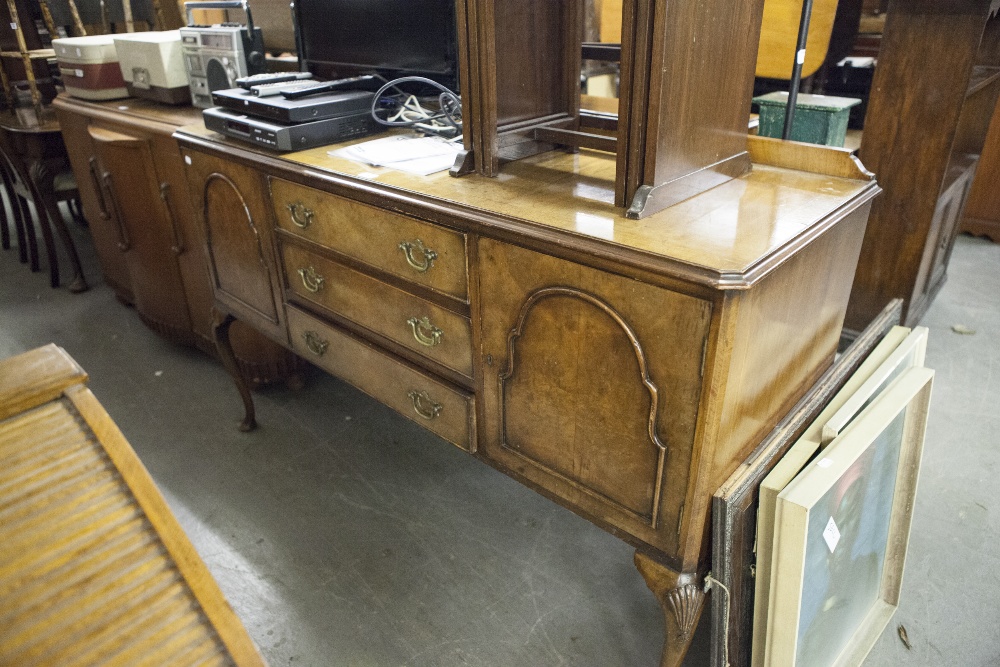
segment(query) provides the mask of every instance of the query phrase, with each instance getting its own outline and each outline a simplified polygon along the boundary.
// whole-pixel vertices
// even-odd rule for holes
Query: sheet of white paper
[[[419,175],[426,175],[447,169],[454,163],[455,156],[462,148],[460,144],[455,144],[437,137],[414,137],[405,135],[382,138],[331,151],[329,155],[343,158],[369,165],[387,167]]]

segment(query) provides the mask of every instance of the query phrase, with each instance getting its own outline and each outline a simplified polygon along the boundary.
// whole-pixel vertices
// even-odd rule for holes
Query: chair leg
[[[19,197],[13,193],[10,199],[11,208],[14,220],[14,226],[17,239],[19,260],[23,264],[28,263],[25,226],[19,202]]]
[[[0,201],[0,246],[4,250],[9,250],[11,246],[10,227],[10,221],[7,215],[6,206],[3,201]]]
[[[37,238],[35,230],[34,217],[26,199],[18,195],[16,198],[21,208],[25,234],[27,241],[28,258],[30,262],[30,270],[33,272],[38,272],[40,267],[37,243]]]
[[[73,293],[79,293],[88,290],[88,285],[84,277],[79,257],[75,245],[66,225],[64,218],[56,200],[51,197],[43,197],[48,215],[48,222],[58,235],[70,262],[72,273],[67,289]],[[55,253],[54,243],[51,239],[51,229],[48,229],[47,243],[51,243],[52,251],[52,287],[59,287],[59,276],[54,257]]]
[[[35,206],[38,213],[38,221],[41,228],[46,252],[49,265],[50,281],[50,286],[57,289],[60,285],[60,279],[57,250],[52,232],[53,227],[58,227],[57,223],[53,221],[52,214],[48,209],[49,202],[45,199],[44,203],[36,200]],[[56,214],[59,218],[59,222],[62,222],[61,214],[56,209]],[[69,245],[73,246],[71,240]],[[65,245],[65,238],[63,242]]]

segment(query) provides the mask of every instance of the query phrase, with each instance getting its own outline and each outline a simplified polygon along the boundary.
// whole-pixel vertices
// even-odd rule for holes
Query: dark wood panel
[[[943,227],[934,225],[938,202],[953,155],[953,147],[962,152],[979,154],[983,143],[963,141],[961,146],[954,144],[961,125],[968,126],[972,119],[960,122],[984,29],[989,3],[984,0],[964,0],[952,3],[903,0],[892,0],[889,7],[859,155],[866,167],[875,173],[884,191],[873,207],[855,280],[845,326],[859,332],[893,298],[904,298],[904,322],[916,322],[930,301],[921,297],[929,290],[918,279],[926,257],[942,240]],[[928,58],[927,53],[937,53],[940,57]]]
[[[996,242],[1000,242],[1000,177],[1000,102],[995,108],[982,155],[966,208],[961,230],[979,236],[985,236]]]

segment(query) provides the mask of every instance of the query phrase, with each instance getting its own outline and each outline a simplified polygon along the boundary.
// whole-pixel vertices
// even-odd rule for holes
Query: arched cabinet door
[[[184,158],[195,211],[202,224],[215,296],[231,312],[254,328],[282,340],[287,338],[280,303],[279,286],[273,248],[270,242],[271,235],[266,183],[261,173],[233,162],[195,152],[185,151]]]
[[[484,381],[483,399],[484,429],[481,453],[532,484],[540,486],[574,510],[610,528],[628,533],[668,554],[676,553],[683,500],[686,492],[701,388],[701,353],[708,335],[711,307],[707,301],[483,238],[479,249]]]

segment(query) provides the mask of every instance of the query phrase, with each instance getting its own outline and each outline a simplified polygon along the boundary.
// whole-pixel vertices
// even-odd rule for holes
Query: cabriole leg
[[[245,412],[244,418],[239,427],[241,431],[247,432],[256,429],[255,410],[251,393],[249,387],[238,366],[231,344],[229,336],[229,329],[235,318],[230,314],[224,314],[213,308],[213,334],[217,353],[227,371],[233,379],[243,401]]]
[[[665,640],[661,660],[661,667],[680,667],[689,646],[703,607],[705,595],[694,574],[679,574],[640,552],[636,552],[634,559],[637,568],[663,609],[665,625]]]

